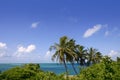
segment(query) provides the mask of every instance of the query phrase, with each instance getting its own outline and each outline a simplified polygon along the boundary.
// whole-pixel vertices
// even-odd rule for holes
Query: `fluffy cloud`
[[[0,49],[4,49],[7,48],[6,43],[4,43],[0,42]]]
[[[52,62],[51,57],[52,59],[53,52],[49,51],[47,51],[43,58],[44,62]]]
[[[51,52],[49,51],[47,51],[45,55],[45,58],[51,58]]]
[[[32,23],[31,27],[33,28],[37,28],[40,22],[36,22]]]
[[[7,46],[6,43],[4,43],[0,42],[0,57],[2,57],[6,56],[6,50]]]
[[[23,53],[30,53],[36,49],[36,46],[34,45],[29,45],[29,46],[25,48],[25,47],[22,46],[18,47],[18,51],[16,52]]]
[[[19,57],[25,55],[26,53],[30,53],[34,51],[36,48],[36,46],[32,44],[30,45],[29,45],[26,47],[21,46],[19,47],[18,48],[15,54],[14,55],[14,56]]]
[[[111,50],[108,54],[108,56],[112,58],[114,60],[117,58],[115,57],[120,57],[120,52],[114,51],[115,50]]]
[[[100,24],[93,26],[93,28],[89,28],[88,31],[87,29],[83,36],[85,38],[92,36],[92,35],[101,29],[102,25]]]

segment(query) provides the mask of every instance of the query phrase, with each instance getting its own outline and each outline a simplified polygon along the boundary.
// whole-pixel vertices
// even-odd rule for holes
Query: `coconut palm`
[[[94,64],[100,62],[100,61],[102,58],[102,57],[101,53],[96,50],[98,49],[90,48],[89,47],[87,54],[87,63],[89,67],[90,64]]]
[[[100,63],[100,62],[102,59],[102,53],[98,52],[96,52],[94,60],[94,63]]]
[[[117,57],[117,62],[120,62],[120,57]]]
[[[59,43],[55,43],[54,45],[50,47],[50,50],[55,50],[55,52],[52,57],[52,60],[56,59],[56,60],[60,62],[58,63],[63,63],[66,71],[66,75],[68,76],[68,72],[66,62],[68,58],[68,57],[72,56],[73,57],[74,56],[71,49],[67,46],[70,46],[68,44],[69,40],[68,40],[67,36],[64,36],[60,38]]]
[[[72,54],[72,56],[68,54],[67,53],[66,61],[71,63],[73,69],[76,74],[77,74],[77,72],[74,66],[74,62],[77,56],[75,52],[76,44],[75,45],[75,40],[74,39],[70,39],[67,45],[68,49],[71,49],[69,50],[70,52],[68,53]]]
[[[78,64],[79,62],[80,66],[81,66],[85,65],[86,53],[86,49],[85,51],[84,46],[78,45],[77,44],[76,49],[77,59],[76,60]]]

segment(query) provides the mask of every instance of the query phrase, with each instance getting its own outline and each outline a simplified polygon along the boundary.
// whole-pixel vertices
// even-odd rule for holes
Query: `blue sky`
[[[0,63],[4,63],[35,62],[43,63],[46,62],[52,62],[50,58],[53,53],[49,53],[49,47],[54,44],[54,43],[59,41],[59,38],[65,35],[76,40],[76,43],[79,44],[83,45],[87,48],[92,47],[97,49],[105,55],[110,55],[114,60],[116,56],[120,56],[120,21],[120,1],[118,0],[1,0],[0,3]]]

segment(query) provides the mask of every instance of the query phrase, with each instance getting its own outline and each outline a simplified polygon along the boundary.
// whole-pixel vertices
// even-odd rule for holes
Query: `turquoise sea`
[[[55,63],[38,63],[40,64],[40,68],[44,71],[49,71],[53,72],[57,74],[60,74],[65,72],[65,69],[63,64]],[[25,64],[26,63],[22,64],[24,63],[16,63],[12,64],[0,64],[0,71],[4,71],[17,66],[21,66]],[[75,74],[71,65],[72,64],[67,64],[68,70],[70,75],[74,75]],[[78,72],[79,72],[79,68],[78,64],[75,64],[75,67]]]

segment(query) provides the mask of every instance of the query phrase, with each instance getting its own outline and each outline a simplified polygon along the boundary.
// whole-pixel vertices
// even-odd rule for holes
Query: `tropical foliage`
[[[79,76],[80,80],[120,80],[120,74],[119,76],[120,72],[120,63],[113,61],[108,57],[106,55],[102,60],[102,62],[98,64],[95,64],[91,66],[86,68],[87,69],[84,69],[81,71]]]
[[[74,39],[70,39],[66,36],[64,36],[60,38],[59,43],[55,43],[54,45],[50,47],[51,48],[49,49],[54,51],[53,57],[52,55],[52,60],[54,60],[56,59],[59,63],[64,64],[65,70],[66,70],[66,74],[56,75],[55,73],[51,72],[45,72],[40,69],[40,65],[38,64],[26,64],[20,67],[16,67],[3,72],[0,72],[0,80],[120,80],[120,56],[119,58],[118,56],[116,61],[113,61],[110,57],[106,56],[103,56],[101,52],[100,53],[97,49],[90,47],[92,48],[87,48],[87,50],[84,46],[77,44],[76,44]],[[71,77],[69,76],[68,75],[67,63],[71,63],[72,66],[76,74],[76,75]],[[77,63],[84,68],[81,69],[79,73],[77,73],[76,69],[73,65]]]
[[[115,61],[111,60],[111,58],[106,56],[104,57],[103,57],[101,62],[97,64],[94,64],[86,68],[82,69],[80,73],[77,75],[71,77],[70,75],[67,79],[66,79],[64,74],[58,75],[54,74],[56,73],[50,72],[45,72],[41,70],[39,65],[37,64],[26,64],[20,67],[16,67],[8,70],[1,73],[0,74],[0,80],[120,80],[120,63],[119,61]]]
[[[74,47],[75,42],[74,44],[75,41],[73,40],[69,40],[68,37],[64,36],[60,38],[59,43],[55,43],[54,45],[50,47],[50,50],[55,50],[55,52],[53,56],[52,55],[52,59],[53,61],[56,57],[56,60],[60,61],[59,62],[64,64],[66,71],[67,76],[68,74],[68,72],[66,62],[68,62],[68,61],[72,63],[73,66],[73,62],[75,58]],[[75,69],[74,68],[74,70],[75,70]]]
[[[39,64],[26,64],[20,67],[16,67],[3,72],[0,74],[0,80],[63,80],[64,79],[63,75],[56,75],[55,73],[51,72],[45,72],[41,70]]]
[[[87,50],[87,57],[86,55],[87,59],[87,63],[88,67],[90,64],[94,64],[99,63],[102,58],[102,54],[101,53],[96,50],[98,49],[90,48]]]
[[[85,47],[84,46],[76,45],[76,47],[75,51],[77,55],[76,62],[77,60],[77,62],[80,66],[84,66],[85,65],[85,61],[87,58],[86,59],[87,54],[87,50],[83,48]]]
[[[55,59],[61,63],[63,63],[65,67],[67,75],[68,75],[68,72],[66,63],[69,63],[67,62],[71,63],[72,66],[76,74],[77,74],[77,72],[74,66],[74,62],[75,63],[77,62],[80,66],[84,66],[88,65],[89,66],[90,64],[94,64],[99,63],[102,58],[102,56],[100,52],[99,52],[95,49],[93,48],[87,49],[86,50],[84,46],[77,44],[76,44],[74,39],[70,39],[66,36],[64,36],[60,38],[59,43],[55,43],[54,45],[50,47],[50,50],[55,50],[54,55],[53,53],[52,60],[53,60]]]

